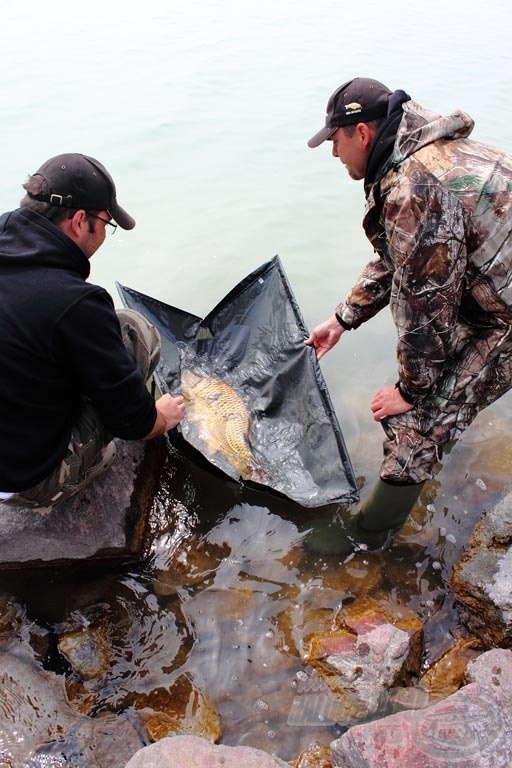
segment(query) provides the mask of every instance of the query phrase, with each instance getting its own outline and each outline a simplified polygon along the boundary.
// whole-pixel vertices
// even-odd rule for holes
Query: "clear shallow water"
[[[202,317],[246,274],[279,252],[309,328],[329,315],[371,254],[360,227],[363,205],[362,187],[350,180],[325,147],[309,151],[305,141],[321,126],[327,97],[339,83],[357,74],[376,77],[441,112],[463,107],[476,121],[474,137],[511,151],[509,82],[511,69],[509,4],[496,1],[473,13],[459,0],[449,5],[436,0],[420,10],[400,0],[390,8],[369,0],[350,13],[340,1],[262,0],[258,4],[200,0],[188,4],[158,0],[145,8],[94,0],[78,8],[57,0],[49,6],[31,1],[4,9],[0,35],[2,138],[1,208],[10,209],[21,199],[21,182],[47,158],[63,151],[81,151],[103,160],[116,179],[120,201],[138,220],[134,232],[117,232],[93,258],[91,279],[115,293],[115,280]],[[101,695],[106,706],[122,709],[124,687],[146,688],[170,681],[184,669],[197,677],[222,711],[224,742],[257,745],[290,760],[315,737],[326,742],[334,735],[326,727],[302,729],[286,725],[303,666],[298,655],[311,630],[339,603],[365,592],[404,601],[426,620],[426,662],[448,647],[458,627],[446,581],[478,516],[510,489],[510,400],[509,396],[480,417],[444,463],[403,534],[389,554],[357,559],[349,565],[305,551],[302,513],[269,497],[246,495],[182,464],[171,468],[156,503],[155,544],[147,565],[136,572],[79,584],[68,594],[50,588],[22,595],[37,634],[54,633],[68,611],[105,604],[120,625],[112,674]],[[370,419],[368,404],[375,389],[395,380],[393,328],[387,311],[356,333],[348,335],[321,363],[364,496],[380,467],[381,431]],[[197,558],[208,573],[190,585],[191,561]],[[179,552],[188,560],[178,569]]]

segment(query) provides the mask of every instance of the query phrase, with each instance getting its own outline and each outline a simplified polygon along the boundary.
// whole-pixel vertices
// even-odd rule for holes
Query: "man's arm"
[[[344,301],[337,306],[335,312],[344,328],[348,330],[356,329],[362,324],[373,317],[389,303],[393,276],[390,266],[380,257],[369,262],[355,283]]]
[[[369,262],[349,293],[346,300],[337,306],[334,314],[324,322],[315,327],[305,343],[316,348],[318,361],[338,342],[341,335],[344,331],[354,329],[372,317],[388,304],[392,279],[392,274],[380,258]]]
[[[54,341],[56,359],[65,360],[70,377],[74,381],[77,391],[89,397],[109,432],[125,440],[140,440],[161,434],[177,425],[183,414],[181,399],[166,395],[155,401],[148,389],[141,373],[136,367],[123,342],[118,319],[110,296],[102,289],[92,286],[84,297],[80,291],[79,298],[61,319],[56,331]]]

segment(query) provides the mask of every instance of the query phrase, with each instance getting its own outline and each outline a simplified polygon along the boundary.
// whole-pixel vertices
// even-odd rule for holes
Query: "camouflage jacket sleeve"
[[[388,188],[388,194],[384,194],[381,221],[384,225],[387,247],[387,257],[393,270],[390,307],[398,334],[397,358],[400,391],[406,400],[415,404],[427,394],[444,366],[452,348],[467,262],[464,213],[461,202],[436,179],[416,165],[413,173],[391,173],[395,180]]]
[[[367,264],[362,273],[352,288],[345,301],[338,305],[335,311],[341,323],[347,330],[356,328],[372,317],[380,310],[389,303],[392,280],[392,272],[383,260],[379,258]]]

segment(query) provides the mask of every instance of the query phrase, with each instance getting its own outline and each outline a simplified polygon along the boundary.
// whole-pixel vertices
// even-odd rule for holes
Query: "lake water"
[[[99,158],[115,177],[120,203],[138,220],[133,232],[118,231],[93,258],[91,280],[108,288],[116,299],[115,281],[203,317],[240,279],[278,252],[309,328],[329,316],[372,254],[361,230],[363,190],[330,155],[327,144],[311,151],[305,141],[321,127],[328,95],[341,83],[357,74],[380,79],[393,89],[402,87],[423,105],[443,113],[462,107],[477,121],[473,137],[512,152],[510,78],[512,67],[510,5],[502,0],[492,0],[476,11],[460,0],[416,5],[400,0],[391,5],[371,0],[352,6],[339,0],[261,0],[257,3],[225,0],[155,0],[148,4],[91,1],[73,6],[60,0],[47,5],[30,0],[3,8],[0,36],[2,127],[1,210],[15,208],[22,195],[21,183],[49,156],[76,150]],[[510,487],[507,447],[512,426],[508,396],[477,420],[442,468],[417,519],[435,533],[426,538],[417,532],[415,555],[389,554],[386,588],[420,611],[431,612],[430,650],[434,657],[455,626],[443,595],[450,568],[479,514]],[[364,495],[379,470],[381,431],[371,420],[369,402],[376,388],[395,381],[394,330],[387,310],[371,323],[343,339],[321,364]],[[338,564],[307,559],[298,571],[264,570],[262,553],[248,544],[255,535],[249,524],[229,546],[243,549],[245,568],[263,588],[226,563],[216,571],[216,589],[239,595],[241,578],[247,597],[231,631],[260,637],[258,651],[263,659],[274,634],[284,631],[272,621],[287,605],[298,624],[304,610],[290,607],[292,589],[302,607],[314,593],[315,607],[330,608],[340,596],[333,584]],[[208,650],[187,662],[222,708],[227,743],[252,743],[291,760],[310,738],[285,735],[288,700],[267,728],[265,711],[239,701],[237,678],[249,675],[248,700],[267,703],[246,655],[237,656],[237,670],[220,674],[234,636],[219,647],[201,610],[182,593],[186,622]],[[253,523],[263,536],[278,536],[283,557],[297,545],[290,521],[277,524],[279,509],[255,504]],[[282,643],[266,682],[272,691],[296,670],[296,659],[283,661]],[[169,514],[186,509],[188,497],[171,476],[165,497]],[[204,534],[214,543],[234,535],[227,502],[224,518]],[[177,541],[170,532],[156,543],[154,567],[158,570]],[[275,595],[269,585],[281,581],[288,585],[285,597]],[[190,518],[210,517],[198,501]],[[205,591],[205,611],[220,609]],[[138,577],[132,577],[134,606],[139,598]],[[235,709],[245,706],[246,719],[236,716]]]

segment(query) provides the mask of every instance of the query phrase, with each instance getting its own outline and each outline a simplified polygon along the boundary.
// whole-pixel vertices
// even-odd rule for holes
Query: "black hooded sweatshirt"
[[[89,261],[79,247],[49,220],[25,207],[0,216],[0,492],[19,492],[29,489],[50,474],[65,456],[73,422],[79,410],[81,395],[88,396],[98,411],[107,430],[122,439],[140,439],[152,430],[156,417],[154,401],[123,343],[120,327],[111,297],[103,288],[86,283],[90,270]]]

